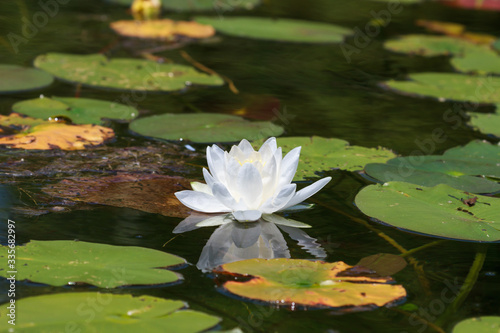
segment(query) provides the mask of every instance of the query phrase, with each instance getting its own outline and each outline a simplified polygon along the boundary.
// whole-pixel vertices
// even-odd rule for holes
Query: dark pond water
[[[149,94],[137,104],[143,114],[158,114],[168,112],[192,112],[192,107],[211,112],[229,112],[255,96],[267,96],[279,100],[283,118],[277,121],[285,126],[287,136],[317,135],[344,139],[352,144],[369,147],[385,146],[404,156],[420,149],[418,141],[428,139],[435,128],[443,129],[448,139],[434,146],[431,153],[441,153],[446,149],[485,137],[463,125],[456,129],[442,119],[451,104],[396,95],[377,86],[377,82],[402,77],[408,73],[426,71],[452,71],[446,56],[429,59],[393,54],[383,49],[382,42],[395,35],[424,32],[413,23],[417,18],[465,23],[471,31],[500,35],[499,13],[460,10],[433,3],[408,5],[367,45],[347,59],[339,45],[312,45],[279,43],[224,37],[218,43],[189,45],[183,48],[196,60],[233,80],[242,94],[236,96],[226,88],[194,89],[184,94],[159,95]],[[409,292],[405,303],[415,304],[414,310],[405,313],[389,308],[339,315],[329,310],[292,311],[242,301],[220,293],[211,277],[195,268],[201,251],[214,229],[202,228],[173,238],[172,230],[181,220],[129,209],[98,206],[91,210],[78,210],[34,216],[20,213],[15,207],[36,208],[33,196],[46,184],[67,177],[72,173],[53,173],[32,178],[13,176],[15,169],[3,162],[16,158],[16,153],[0,151],[3,172],[0,196],[2,232],[9,217],[17,222],[17,241],[73,239],[117,245],[135,245],[169,252],[185,258],[191,265],[181,270],[186,280],[180,285],[148,288],[120,288],[111,292],[151,295],[184,300],[193,308],[222,317],[221,328],[228,329],[237,326],[248,332],[420,332],[437,330],[411,317],[413,313],[431,322],[440,317],[448,304],[442,295],[450,290],[449,281],[463,281],[474,259],[476,247],[473,243],[446,241],[414,254],[422,267],[428,286],[422,284],[414,267],[410,265],[393,277]],[[432,238],[404,232],[372,222],[357,210],[353,203],[356,193],[371,182],[354,173],[333,171],[324,173],[334,180],[313,199],[321,204],[312,210],[295,214],[294,219],[313,225],[307,232],[322,243],[327,253],[327,261],[344,261],[353,265],[366,256],[378,253],[399,254],[398,250],[376,233],[383,232],[408,249],[435,242]],[[95,0],[70,0],[66,6],[14,54],[0,42],[0,62],[29,66],[37,55],[48,52],[97,53],[117,39],[108,26],[109,22],[129,17],[125,9]],[[387,3],[355,0],[268,1],[249,15],[294,18],[334,23],[349,28],[363,29],[373,17],[372,13],[387,9]],[[460,319],[478,315],[497,315],[500,311],[500,248],[494,244],[488,247],[488,255],[474,287],[462,306],[445,321],[442,327],[447,332]],[[20,17],[38,11],[38,1],[4,0],[0,2],[0,39],[10,32],[21,33]],[[0,96],[0,113],[9,114],[12,103],[40,95],[75,96],[75,86],[57,82],[40,92]],[[18,298],[35,295],[86,289],[82,288],[62,288],[20,283]],[[113,125],[120,138],[109,146],[149,146],[151,142],[131,136],[124,125]],[[83,87],[80,93],[82,97],[116,100],[121,94]],[[201,178],[201,171],[195,166],[164,169],[163,173]],[[285,234],[292,258],[315,258]],[[32,164],[62,157],[33,153],[22,156]],[[177,49],[157,54],[178,61],[183,61]],[[130,56],[130,50],[116,47],[113,56]],[[173,19],[186,19],[190,15],[169,13]],[[193,163],[204,164],[204,156],[199,153]],[[371,229],[353,219],[359,218],[370,223]],[[2,293],[0,301],[7,301],[7,296]],[[224,15],[239,14],[226,11]],[[203,152],[202,145],[194,147]],[[3,231],[0,240],[6,241]],[[347,43],[354,45],[351,37]],[[142,46],[134,45],[132,51]]]

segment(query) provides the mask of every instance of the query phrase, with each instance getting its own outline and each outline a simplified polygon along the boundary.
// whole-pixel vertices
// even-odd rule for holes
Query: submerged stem
[[[446,240],[437,240],[439,241],[434,241],[418,247],[412,249],[407,251],[406,253],[403,253],[399,256],[403,257],[406,257],[413,254],[417,252],[433,246],[438,245],[442,243],[446,242]]]

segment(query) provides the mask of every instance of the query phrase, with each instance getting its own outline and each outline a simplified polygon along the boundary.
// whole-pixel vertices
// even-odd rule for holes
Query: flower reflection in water
[[[269,259],[276,258],[291,258],[287,243],[281,231],[285,232],[305,250],[318,259],[326,257],[326,252],[317,241],[302,230],[298,228],[271,223],[261,219],[257,221],[249,223],[241,223],[232,220],[219,226],[213,233],[204,247],[196,267],[205,272],[210,271],[214,268],[223,264],[241,260],[257,258]],[[209,216],[195,213],[183,221],[174,229],[173,233],[182,233],[199,228],[200,223],[210,217]],[[282,219],[282,217],[276,217]]]

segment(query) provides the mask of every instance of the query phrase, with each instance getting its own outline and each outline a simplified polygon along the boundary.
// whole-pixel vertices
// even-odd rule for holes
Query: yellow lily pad
[[[351,310],[362,310],[370,308],[384,306],[406,297],[406,290],[400,285],[390,284],[394,281],[389,277],[381,277],[371,270],[358,266],[350,266],[342,262],[326,263],[328,262],[281,258],[279,259],[252,259],[225,264],[217,268],[216,273],[236,276],[253,277],[247,281],[226,281],[223,286],[229,292],[246,298],[268,302],[275,304],[294,307],[299,306],[344,308],[348,307]]]
[[[114,137],[114,133],[112,129],[95,125],[74,125],[65,123],[45,121],[38,119],[28,117],[24,117],[14,113],[8,116],[0,116],[0,126],[4,127],[0,130],[0,145],[5,145],[11,148],[31,149],[46,150],[50,149],[75,150],[85,149],[90,146],[97,146]]]
[[[215,34],[215,30],[212,26],[188,21],[175,21],[168,19],[163,19],[159,20],[138,21],[130,20],[124,20],[113,22],[110,25],[113,30],[118,34],[122,36],[146,39],[159,39],[174,40],[176,36],[180,36],[199,39],[200,38],[207,38],[212,36]]]

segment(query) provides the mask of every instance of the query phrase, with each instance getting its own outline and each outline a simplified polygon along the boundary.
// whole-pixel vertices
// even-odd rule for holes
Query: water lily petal
[[[280,178],[278,184],[278,189],[285,185],[290,184],[296,172],[299,161],[300,152],[302,147],[296,147],[287,154],[283,159],[281,164],[280,173]]]
[[[215,144],[211,147],[207,147],[206,156],[207,154],[207,163],[210,171],[215,180],[219,182],[225,183],[226,179],[225,178],[225,174],[226,170],[225,165],[225,156],[224,158],[225,152]]]
[[[176,192],[175,195],[179,200],[183,204],[188,207],[192,209],[200,212],[211,213],[215,213],[228,212],[232,210],[223,204],[212,195],[206,193],[188,190],[183,190],[185,191]]]
[[[243,139],[238,146],[246,157],[250,156],[253,152],[254,154],[254,150],[252,146],[247,139]]]
[[[209,185],[198,182],[191,182],[191,186],[194,191],[206,193],[212,195],[212,193],[211,189]]]
[[[311,226],[302,222],[297,221],[290,219],[285,218],[281,216],[274,214],[264,214],[263,213],[262,218],[266,221],[279,225],[287,226],[295,228],[311,228]]]
[[[240,201],[243,200],[249,209],[257,209],[261,203],[263,190],[263,186],[261,176],[258,170],[250,163],[245,163],[240,169],[238,174],[237,183],[237,188],[238,192],[241,197]]]
[[[266,149],[263,147],[270,147],[273,152],[276,151],[277,147],[277,142],[275,137],[270,137],[270,138],[266,140],[259,150],[260,153],[262,151],[260,150]]]
[[[267,162],[263,167],[261,171],[261,175],[263,187],[263,199],[269,198],[274,196],[276,189],[277,182],[279,178],[278,175],[278,171],[276,160],[272,154]]]
[[[295,196],[283,207],[280,209],[282,210],[300,203],[316,193],[324,187],[331,179],[331,177],[326,177],[320,180],[319,180],[295,193]]]
[[[260,222],[255,222],[253,223],[248,223],[244,224],[238,223],[235,224],[231,234],[231,238],[233,241],[236,247],[241,248],[246,248],[251,246],[257,242],[261,233]]]
[[[206,168],[203,168],[203,174],[205,181],[207,185],[210,189],[214,186],[212,185],[217,181],[214,178]],[[211,193],[211,190],[210,191]]]
[[[233,214],[234,218],[238,220],[240,222],[251,222],[256,221],[260,218],[262,214],[260,211],[256,210],[241,210],[237,211],[234,211]]]
[[[230,218],[230,214],[222,214],[224,215],[219,215],[208,218],[196,224],[197,228],[198,227],[219,226],[228,223],[232,222],[234,221]]]
[[[224,205],[230,208],[233,210],[237,209],[238,205],[238,203],[233,197],[224,184],[218,182],[213,184],[212,191],[214,197]]]
[[[270,198],[265,202],[261,206],[259,209],[264,213],[270,214],[279,210],[283,207],[292,199],[295,194],[296,188],[296,184],[289,184],[282,188],[280,192],[274,197]]]

